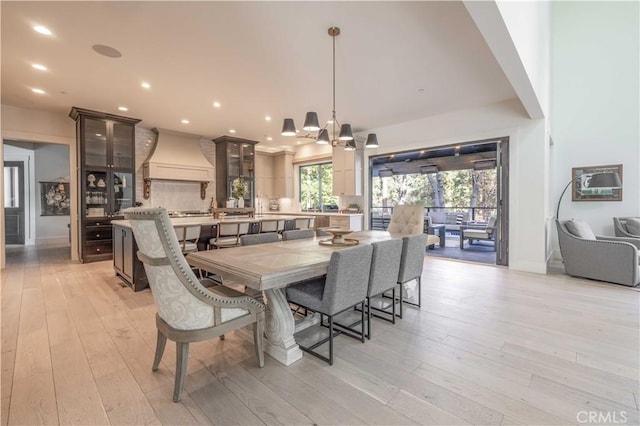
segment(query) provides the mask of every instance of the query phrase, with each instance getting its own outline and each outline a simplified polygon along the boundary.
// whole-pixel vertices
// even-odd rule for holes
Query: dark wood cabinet
[[[227,136],[223,136],[212,140],[216,145],[216,196],[217,206],[222,208],[227,207],[226,203],[229,198],[243,198],[245,208],[254,207],[255,193],[255,145],[259,142]],[[242,194],[238,194],[238,188],[243,188]]]
[[[141,120],[73,107],[69,115],[76,121],[76,131],[78,156],[79,226],[79,258],[83,262],[111,259],[112,252],[111,220],[122,218],[122,211],[135,204],[135,125]]]
[[[138,247],[131,228],[125,226],[113,225],[113,265],[117,276],[135,291],[139,291],[148,287],[148,280],[142,263],[137,257]]]

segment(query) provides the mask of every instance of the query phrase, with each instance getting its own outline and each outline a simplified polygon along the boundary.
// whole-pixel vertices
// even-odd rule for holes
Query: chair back
[[[294,220],[294,228],[297,230],[309,229],[310,227],[310,218],[297,218],[295,219]]]
[[[248,234],[250,229],[251,223],[249,222],[240,222],[238,228],[238,236],[240,236]]]
[[[181,251],[184,253],[190,252],[197,251],[197,244],[199,240],[201,231],[201,225],[175,225],[174,228],[178,241],[181,247]]]
[[[217,238],[223,237],[238,236],[239,234],[239,222],[229,223],[219,222],[217,229]]]
[[[394,239],[372,243],[373,250],[369,281],[368,292],[369,297],[377,295],[393,288],[397,285],[402,252],[403,240],[399,239]]]
[[[638,229],[637,222],[640,218],[636,217],[613,217],[614,228],[615,236],[619,237],[623,237],[640,238],[640,229]],[[628,219],[632,219],[631,223],[628,223]]]
[[[321,311],[329,315],[334,315],[364,300],[367,295],[370,269],[373,249],[372,245],[363,245],[350,248],[341,249],[332,253],[325,282],[321,305]]]
[[[411,235],[423,233],[424,225],[424,206],[420,205],[399,205],[394,207],[391,219],[387,229],[390,233]]]
[[[403,240],[400,267],[397,282],[403,284],[421,276],[424,262],[426,244],[427,242],[427,235],[422,234],[402,238]]]
[[[261,222],[260,229],[260,233],[278,232],[278,219],[262,219]]]
[[[279,242],[280,240],[278,234],[275,232],[270,232],[268,233],[254,234],[250,234],[244,235],[240,237],[240,245],[243,246],[254,245],[266,243]]]
[[[200,300],[195,294],[203,294],[207,291],[200,283],[183,256],[174,230],[166,210],[161,208],[144,209],[140,208],[128,208],[124,212],[125,219],[129,220],[139,249],[138,256],[143,263],[147,275],[159,316],[173,328],[183,330],[205,328],[216,324],[213,307]]]
[[[301,230],[294,230],[284,231],[282,235],[283,241],[294,240],[300,239],[313,238],[315,235],[314,231],[310,229],[303,229]]]

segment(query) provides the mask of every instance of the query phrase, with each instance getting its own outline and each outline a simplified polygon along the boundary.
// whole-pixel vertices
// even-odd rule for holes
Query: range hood
[[[145,181],[156,179],[180,181],[211,182],[214,177],[214,169],[210,162],[205,158],[200,148],[201,136],[164,129],[155,128],[151,130],[156,134],[156,143],[154,149],[143,165],[143,174]]]

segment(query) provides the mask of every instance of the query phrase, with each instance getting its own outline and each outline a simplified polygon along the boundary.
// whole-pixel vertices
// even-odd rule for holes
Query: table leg
[[[440,242],[439,244],[441,248],[445,247],[446,241],[446,230],[444,226],[439,228],[438,232],[440,240]]]
[[[274,358],[285,365],[289,365],[302,358],[302,351],[296,343],[293,336],[295,329],[295,322],[285,295],[285,290],[281,288],[265,290],[266,302],[265,351]]]

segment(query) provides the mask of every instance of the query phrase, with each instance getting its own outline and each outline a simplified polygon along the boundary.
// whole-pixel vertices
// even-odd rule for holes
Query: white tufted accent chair
[[[398,205],[394,207],[392,216],[389,224],[387,230],[389,233],[411,235],[423,233],[424,227],[424,206],[420,205]]]
[[[162,358],[167,338],[176,342],[176,370],[173,400],[179,402],[186,375],[189,343],[206,340],[223,335],[238,328],[253,324],[253,329],[256,353],[260,367],[264,366],[263,347],[263,337],[265,318],[265,307],[261,302],[227,287],[217,285],[210,279],[198,280],[186,261],[166,210],[161,208],[144,209],[140,208],[131,208],[124,211],[125,219],[129,220],[139,249],[138,258],[143,262],[157,309],[156,324],[158,330],[156,350],[152,370],[156,371]]]

